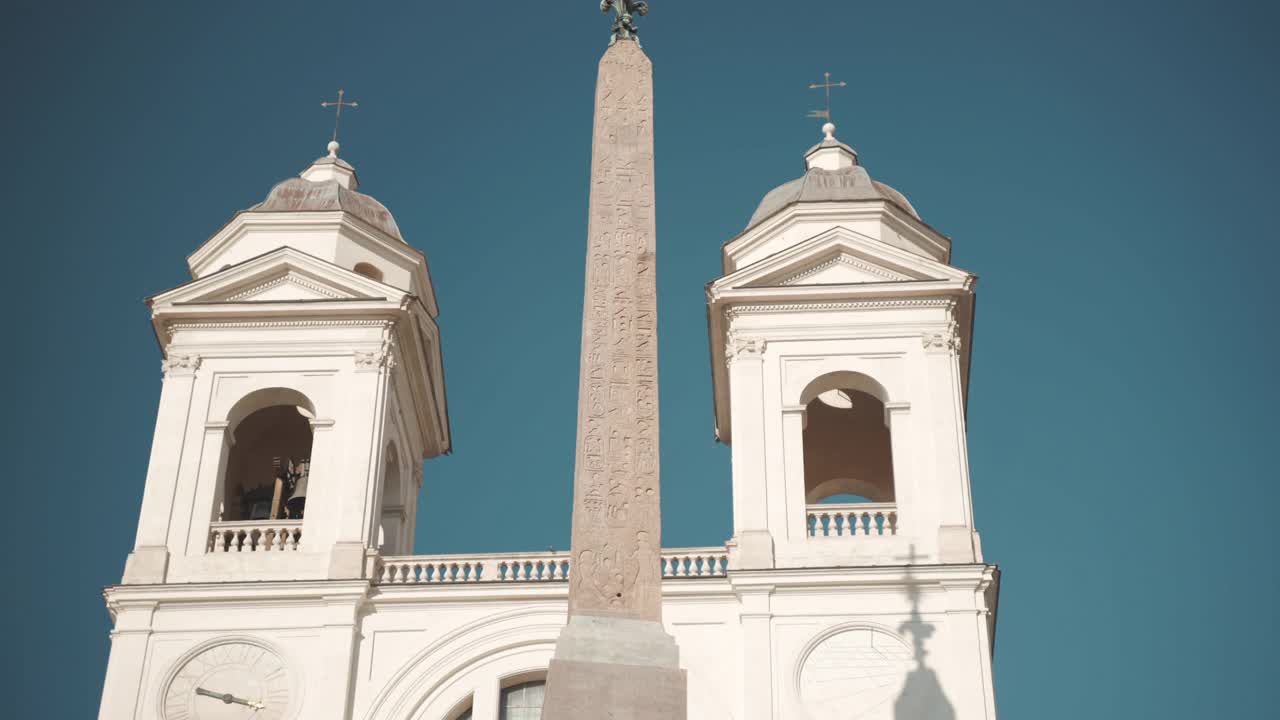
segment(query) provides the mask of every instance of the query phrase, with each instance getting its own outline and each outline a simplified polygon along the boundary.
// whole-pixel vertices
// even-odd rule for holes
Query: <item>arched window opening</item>
[[[889,427],[886,426],[883,390],[869,378],[852,373],[837,373],[819,380],[806,391],[806,422],[803,434],[804,469],[806,502],[812,504],[827,501],[889,503],[896,501]]]
[[[383,272],[375,266],[369,263],[361,262],[354,266],[353,271],[377,281],[381,282],[384,277]]]
[[[545,679],[539,679],[520,683],[503,688],[501,692],[499,720],[540,720],[545,693]]]
[[[393,555],[409,552],[408,541],[404,538],[406,521],[404,492],[398,456],[394,445],[388,445],[384,455],[384,475],[381,516],[379,534],[379,546],[384,555]]]
[[[311,411],[298,405],[276,405],[259,408],[245,416],[229,429],[235,440],[228,458],[223,486],[221,521],[300,519],[304,516],[312,445],[312,430],[308,418]]]

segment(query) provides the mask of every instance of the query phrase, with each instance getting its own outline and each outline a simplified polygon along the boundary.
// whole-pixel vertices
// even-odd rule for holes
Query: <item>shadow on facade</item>
[[[954,720],[956,716],[954,709],[944,693],[935,671],[926,664],[926,640],[935,632],[935,626],[924,621],[919,611],[920,591],[911,580],[911,565],[907,565],[907,593],[911,603],[911,614],[909,619],[901,624],[899,631],[904,635],[910,635],[913,648],[913,655],[916,665],[907,676],[901,693],[894,703],[894,720]],[[909,558],[914,561],[916,554],[912,545]]]

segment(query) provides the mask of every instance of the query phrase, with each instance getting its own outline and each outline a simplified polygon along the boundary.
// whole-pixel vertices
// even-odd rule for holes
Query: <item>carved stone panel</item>
[[[575,479],[575,499],[572,542],[575,565],[569,601],[571,614],[612,615],[648,619],[660,618],[658,432],[652,71],[650,62],[635,42],[618,42],[606,52],[599,66],[594,128]]]

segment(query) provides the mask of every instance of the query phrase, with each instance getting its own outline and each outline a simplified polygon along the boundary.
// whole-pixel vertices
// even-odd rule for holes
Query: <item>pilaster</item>
[[[115,625],[109,636],[111,644],[99,716],[99,720],[123,720],[135,718],[147,667],[147,653],[152,631],[152,620],[156,606],[154,602],[121,603],[114,607]]]
[[[725,351],[729,372],[732,397],[732,471],[734,538],[736,545],[735,567],[749,569],[773,567],[774,562],[774,540],[769,528],[769,512],[766,455],[764,384],[764,355],[766,340],[758,337],[731,335]]]
[[[736,589],[741,606],[739,614],[742,632],[743,690],[743,716],[745,720],[770,720],[774,719],[773,672],[772,608],[771,603],[773,586],[753,586]]]
[[[168,565],[171,518],[192,406],[197,372],[202,364],[199,356],[170,354],[162,363],[164,376],[135,543],[135,551],[127,558],[123,582],[128,584],[164,583]]]

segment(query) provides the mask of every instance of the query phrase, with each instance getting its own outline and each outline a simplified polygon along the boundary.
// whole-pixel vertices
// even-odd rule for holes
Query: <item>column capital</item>
[[[383,342],[379,349],[366,351],[358,350],[354,352],[354,361],[357,372],[376,372],[384,368],[389,370],[397,366],[393,351],[394,342],[389,339]]]
[[[957,323],[952,321],[945,330],[921,333],[922,344],[925,350],[930,353],[942,353],[957,354],[961,348],[962,342],[957,331]]]
[[[185,355],[169,354],[162,361],[161,367],[165,377],[194,376],[202,363],[202,359],[199,355],[189,354]]]
[[[731,366],[736,360],[751,360],[762,361],[764,352],[768,343],[764,337],[744,335],[732,331],[727,337],[725,348],[725,357],[726,365]]]

